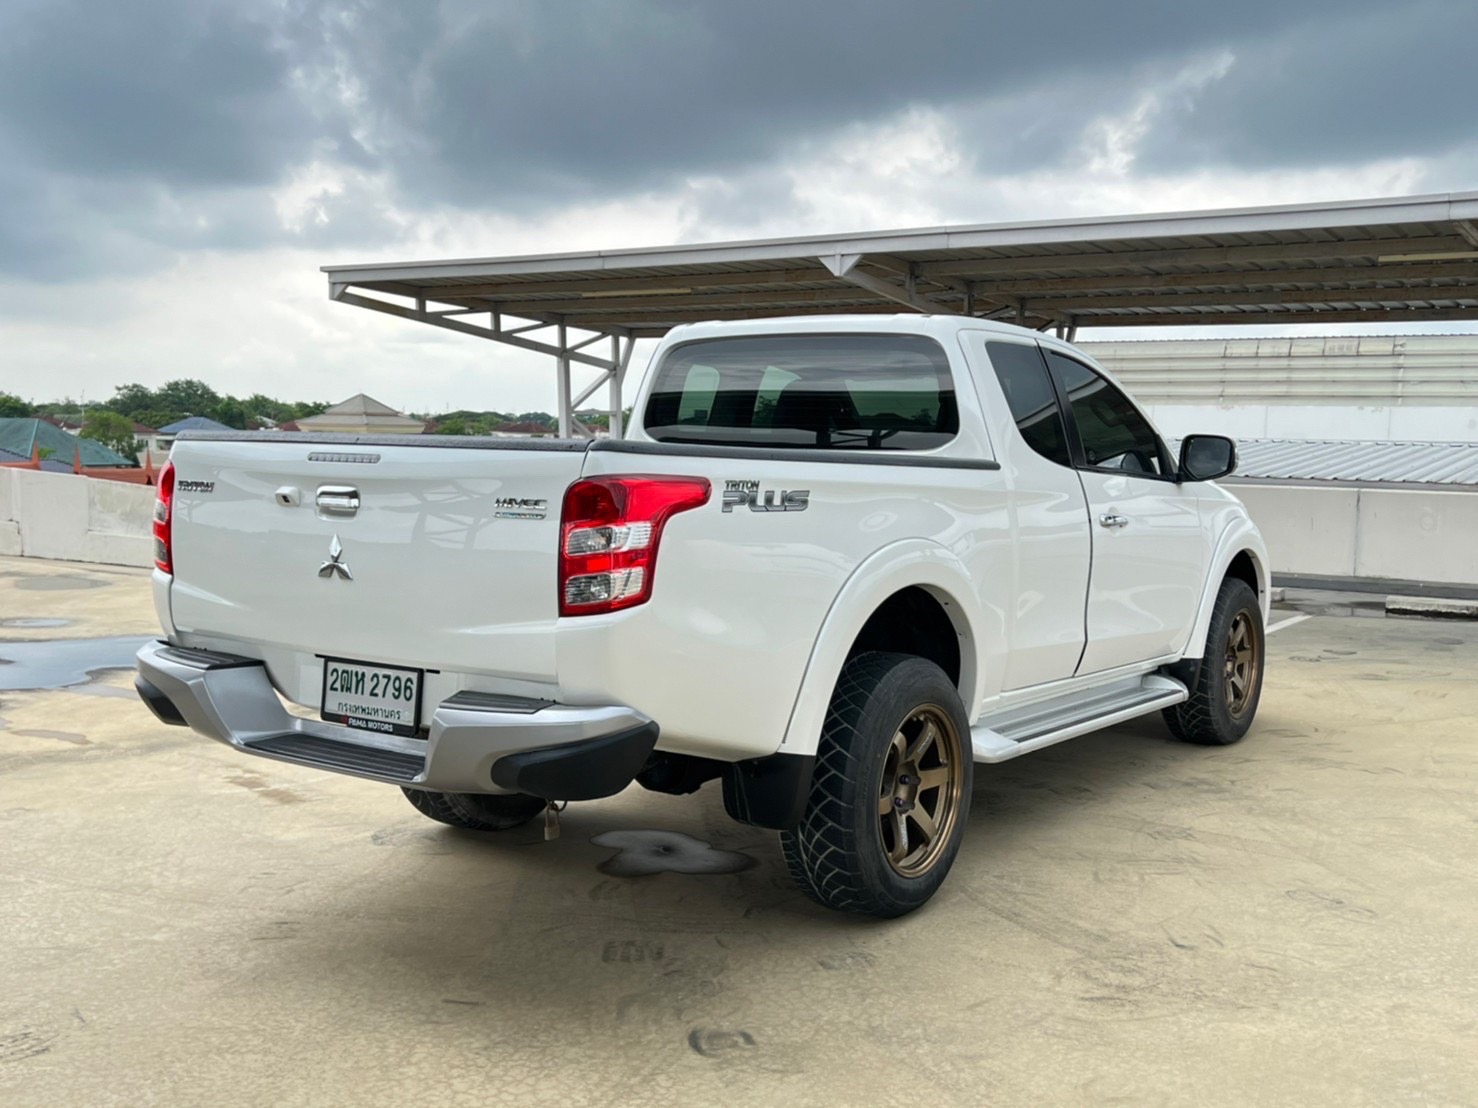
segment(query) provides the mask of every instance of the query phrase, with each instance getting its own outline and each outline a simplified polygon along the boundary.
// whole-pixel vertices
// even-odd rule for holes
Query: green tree
[[[467,435],[472,433],[464,419],[457,415],[452,415],[437,423],[437,433],[445,435]]]
[[[104,404],[106,408],[134,419],[140,419],[139,412],[157,408],[161,406],[154,391],[146,386],[136,383],[116,386],[114,396]]]
[[[243,402],[234,397],[226,396],[219,401],[208,414],[212,418],[229,427],[240,430],[245,430],[248,414]]]
[[[133,421],[127,417],[102,407],[95,407],[88,411],[84,419],[81,435],[104,445],[132,461],[136,455]]]
[[[207,415],[217,407],[223,399],[218,393],[203,382],[196,379],[178,379],[166,383],[156,393],[156,403],[160,408],[178,410],[187,415]]]
[[[31,406],[19,397],[5,392],[0,392],[0,418],[9,417],[29,417],[32,413]]]

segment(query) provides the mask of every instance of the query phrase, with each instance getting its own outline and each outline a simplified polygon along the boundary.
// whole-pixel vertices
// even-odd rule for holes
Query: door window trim
[[[1129,394],[1084,360],[1037,342],[1037,347],[1064,420],[1070,455],[1075,469],[1108,475],[1149,480],[1165,483],[1179,484],[1174,464],[1161,436]],[[1070,400],[1063,391],[1047,357],[1049,351],[1080,366],[1121,394],[1153,433],[1161,464],[1168,472],[1161,474],[1129,471],[1114,467],[1095,466],[1088,463]]]

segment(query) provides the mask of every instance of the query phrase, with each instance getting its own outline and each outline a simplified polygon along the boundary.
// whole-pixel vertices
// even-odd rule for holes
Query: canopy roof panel
[[[564,254],[324,267],[334,298],[381,310],[382,295],[410,299],[387,310],[418,320],[501,339],[503,315],[627,338],[654,337],[683,322],[789,315],[916,311],[985,316],[1045,328],[1198,324],[1468,321],[1478,319],[1478,192],[1319,204],[952,227]],[[491,332],[455,321],[476,312],[497,312]],[[607,358],[573,358],[608,369]]]

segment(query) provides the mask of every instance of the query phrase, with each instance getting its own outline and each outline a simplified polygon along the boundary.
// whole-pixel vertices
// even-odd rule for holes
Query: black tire
[[[447,793],[408,788],[401,788],[407,799],[422,814],[441,823],[468,830],[483,831],[501,831],[519,827],[539,815],[547,807],[547,800],[523,794],[473,794]]]
[[[828,908],[885,918],[899,917],[924,905],[942,884],[959,850],[967,821],[973,775],[968,718],[953,682],[936,664],[912,655],[872,652],[849,659],[841,674],[822,731],[811,789],[803,816],[795,829],[781,832],[782,851],[792,877],[807,896]]]
[[[1242,739],[1251,727],[1260,700],[1265,656],[1265,635],[1258,598],[1254,590],[1241,579],[1229,578],[1223,581],[1214,605],[1207,638],[1207,649],[1188,700],[1162,712],[1171,733],[1179,740],[1200,745],[1229,745]],[[1237,641],[1245,641],[1250,655],[1244,665]],[[1239,692],[1233,671],[1244,673]]]

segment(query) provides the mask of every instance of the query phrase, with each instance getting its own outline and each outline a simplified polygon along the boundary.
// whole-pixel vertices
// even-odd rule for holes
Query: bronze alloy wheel
[[[1262,647],[1261,636],[1253,615],[1244,609],[1237,612],[1231,623],[1226,642],[1224,670],[1224,682],[1227,711],[1235,719],[1240,719],[1255,699],[1260,672],[1259,657]]]
[[[916,877],[928,872],[945,852],[960,809],[965,755],[960,735],[946,712],[936,705],[922,705],[906,718],[893,735],[886,756],[878,803],[878,816],[884,852],[892,869],[903,877]]]

